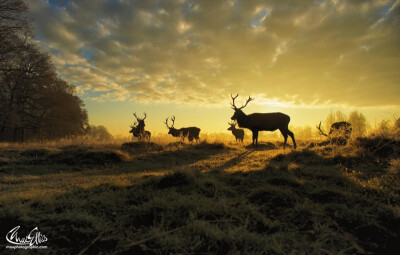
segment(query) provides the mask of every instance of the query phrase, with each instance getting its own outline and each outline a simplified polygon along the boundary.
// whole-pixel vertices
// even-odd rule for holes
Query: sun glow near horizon
[[[126,134],[134,112],[148,114],[148,128],[157,132],[165,132],[164,119],[175,114],[178,126],[198,125],[205,132],[226,132],[226,123],[232,115],[230,94],[239,93],[238,105],[250,95],[256,99],[243,110],[247,113],[280,111],[290,115],[292,126],[314,125],[325,118],[330,111],[340,110],[347,114],[355,110],[362,112],[371,123],[400,114],[400,104],[398,100],[400,93],[400,34],[398,30],[400,23],[400,2],[392,0],[366,1],[361,2],[324,0],[299,3],[295,1],[215,1],[114,1],[100,0],[94,5],[92,1],[61,1],[27,0],[39,44],[50,53],[60,77],[70,83],[77,85],[78,94],[86,104],[91,124],[106,126],[114,134]]]

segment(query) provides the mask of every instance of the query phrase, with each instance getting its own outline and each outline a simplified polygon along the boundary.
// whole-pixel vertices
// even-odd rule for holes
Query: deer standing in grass
[[[175,115],[171,118],[172,122],[172,126],[169,126],[168,123],[168,117],[164,123],[169,129],[169,133],[167,134],[171,134],[174,137],[180,137],[184,140],[187,136],[189,141],[193,141],[194,138],[197,142],[199,139],[199,134],[201,130],[200,128],[195,127],[191,127],[178,129],[174,128]]]
[[[232,133],[235,137],[237,143],[238,139],[240,141],[243,143],[244,135],[244,130],[242,129],[238,129],[234,126],[236,126],[236,122],[230,122],[232,123],[227,123],[231,126],[226,130],[228,130],[232,131]]]
[[[131,133],[136,137],[138,137],[138,140],[141,141],[146,140],[150,141],[151,134],[149,131],[145,131],[145,124],[144,120],[145,120],[147,116],[145,112],[144,114],[144,118],[141,118],[143,119],[137,117],[136,113],[133,113],[133,114],[137,120],[138,124],[136,125],[130,125],[131,129],[130,133]]]
[[[139,123],[136,122],[132,125],[130,125],[131,129],[129,132],[130,134],[131,132],[134,137],[138,137],[138,141],[139,140],[139,136],[140,134],[139,129],[137,124]],[[146,130],[145,131],[143,138],[143,139],[148,141],[149,142],[150,142],[151,134],[152,133]]]
[[[250,101],[255,100],[249,96],[244,106],[239,107],[239,108],[235,106],[235,100],[238,96],[238,93],[234,98],[231,94],[232,101],[231,105],[235,112],[231,119],[235,121],[236,120],[239,126],[245,128],[250,129],[252,132],[253,146],[255,142],[258,145],[258,131],[274,131],[279,129],[282,134],[284,138],[284,142],[283,146],[285,149],[286,145],[288,136],[290,136],[293,142],[295,149],[297,146],[295,140],[294,135],[288,128],[288,126],[291,118],[287,115],[279,112],[273,113],[254,113],[247,115],[241,109],[245,108]]]

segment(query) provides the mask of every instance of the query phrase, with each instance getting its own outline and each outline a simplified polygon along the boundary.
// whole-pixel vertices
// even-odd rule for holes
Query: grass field
[[[14,226],[20,226],[19,235],[24,236],[36,226],[47,238],[48,249],[39,252],[53,254],[310,254],[397,254],[400,249],[400,141],[377,138],[360,138],[351,141],[345,146],[299,141],[297,150],[289,148],[283,151],[281,142],[269,143],[265,142],[256,147],[224,141],[204,142],[190,144],[178,142],[89,144],[41,143],[28,145],[0,144],[0,253],[7,252],[5,236]],[[19,250],[27,254],[32,251]]]

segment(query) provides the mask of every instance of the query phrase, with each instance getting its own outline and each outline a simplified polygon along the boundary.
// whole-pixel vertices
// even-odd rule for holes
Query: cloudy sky
[[[163,122],[167,116],[176,115],[176,127],[196,125],[208,132],[224,131],[233,112],[230,108],[230,94],[240,93],[239,105],[249,94],[257,99],[244,109],[246,113],[280,111],[290,114],[293,126],[312,125],[324,119],[331,109],[347,112],[357,110],[363,112],[371,123],[400,113],[400,0],[361,0],[345,1],[337,0],[287,1],[276,0],[266,1],[229,0],[225,1],[165,0],[27,0],[34,23],[37,39],[51,55],[61,77],[78,87],[79,96],[85,101],[91,123],[108,127],[112,132],[127,135],[128,126],[133,120],[132,112],[142,113],[147,111],[149,131],[166,132]]]

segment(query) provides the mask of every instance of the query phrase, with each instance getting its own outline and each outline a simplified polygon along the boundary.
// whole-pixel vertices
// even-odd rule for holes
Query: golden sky
[[[241,0],[213,1],[178,0],[174,1],[132,0],[28,0],[38,41],[52,56],[58,72],[62,78],[78,87],[78,95],[85,101],[91,123],[108,127],[112,133],[128,135],[129,125],[133,120],[132,112],[148,114],[147,128],[151,131],[166,132],[163,122],[167,116],[176,115],[176,127],[196,125],[206,132],[225,131],[233,112],[230,108],[230,94],[240,93],[239,104],[250,94],[257,99],[244,109],[245,113],[281,111],[290,115],[294,126],[313,125],[324,119],[330,110],[340,110],[346,113],[357,110],[365,114],[371,123],[400,114],[400,1],[380,0],[365,0],[343,1],[339,0],[285,1],[247,1]]]

